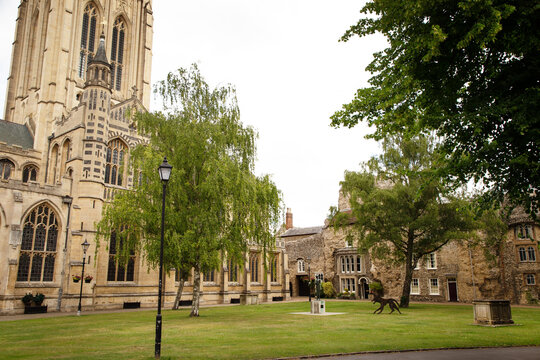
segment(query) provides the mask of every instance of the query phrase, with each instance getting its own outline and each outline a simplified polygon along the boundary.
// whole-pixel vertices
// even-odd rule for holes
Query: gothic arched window
[[[1,159],[0,162],[0,178],[4,180],[5,180],[9,179],[14,168],[14,164],[9,160],[5,159]]]
[[[259,282],[259,256],[256,252],[255,254],[252,254],[250,261],[251,281],[252,282]]]
[[[273,282],[277,282],[278,280],[278,256],[276,255],[274,255],[271,260],[270,263],[270,281]]]
[[[84,79],[86,75],[87,66],[89,61],[94,53],[95,47],[97,16],[97,12],[96,8],[93,3],[88,3],[85,7],[83,15],[82,26],[80,49],[80,58],[79,62],[78,73],[79,77]]]
[[[121,86],[123,66],[123,57],[125,37],[126,28],[125,23],[119,16],[115,21],[113,27],[112,41],[111,54],[111,63],[112,67],[111,78],[111,88],[117,90],[121,90]]]
[[[228,281],[231,282],[238,282],[238,265],[234,264],[232,260],[229,260],[228,265]]]
[[[52,149],[49,161],[49,177],[48,181],[50,184],[54,184],[56,180],[58,161],[59,148],[58,144],[55,144]]]
[[[17,281],[53,281],[55,259],[58,234],[58,223],[54,212],[47,204],[43,204],[36,207],[26,218],[24,222],[21,247],[17,277]]]
[[[119,249],[121,249],[123,241],[122,236],[117,236],[117,232],[112,232],[111,235],[109,247],[109,259],[107,277],[107,281],[134,281],[135,253],[131,251],[126,265],[119,261],[116,256]],[[121,227],[120,234],[121,234],[123,229]]]
[[[110,184],[115,185],[122,186],[124,182],[123,180],[125,172],[125,157],[127,153],[127,147],[124,142],[118,139],[113,139],[109,144],[106,151],[105,181],[106,184]]]
[[[33,165],[26,165],[23,170],[23,174],[22,179],[23,183],[27,183],[29,181],[36,181],[37,179],[37,167]]]

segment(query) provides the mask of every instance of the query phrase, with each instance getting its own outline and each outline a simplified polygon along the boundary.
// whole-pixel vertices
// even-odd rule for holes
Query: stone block
[[[324,314],[325,312],[325,301],[323,300],[313,300],[311,303],[311,313],[314,314]]]
[[[490,325],[513,324],[511,313],[510,300],[475,300],[473,304],[475,323],[483,325]]]

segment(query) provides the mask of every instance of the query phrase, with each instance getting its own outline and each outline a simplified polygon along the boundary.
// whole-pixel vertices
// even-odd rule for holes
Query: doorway
[[[309,285],[307,276],[299,275],[297,277],[298,292],[298,296],[309,296]]]
[[[448,287],[449,301],[452,302],[456,302],[458,301],[457,294],[457,283],[456,278],[448,278],[447,283],[448,281]]]
[[[361,278],[359,282],[358,290],[358,295],[360,299],[368,299],[369,297],[369,286],[368,282],[366,278]]]

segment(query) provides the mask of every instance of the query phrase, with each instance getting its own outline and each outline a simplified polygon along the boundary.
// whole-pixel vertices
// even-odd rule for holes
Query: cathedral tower
[[[135,88],[136,97],[148,109],[150,97],[150,80],[153,21],[151,0],[78,0],[74,1],[56,0],[21,0],[17,19],[10,74],[8,84],[4,120],[28,125],[34,136],[34,149],[44,151],[47,147],[47,137],[55,131],[54,123],[60,119],[68,117],[73,108],[77,106],[85,85],[88,65],[98,49],[100,33],[104,33],[106,41],[105,48],[111,64],[110,83],[112,105],[131,98]]]

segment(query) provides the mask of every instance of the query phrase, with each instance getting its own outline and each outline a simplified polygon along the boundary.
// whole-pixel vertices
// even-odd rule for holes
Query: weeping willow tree
[[[118,193],[104,211],[103,217],[97,226],[97,239],[107,240],[112,232],[117,232],[117,257],[124,262],[134,250],[142,255],[151,266],[157,267],[159,263],[162,195],[162,186],[157,169],[165,155],[173,168],[167,187],[165,218],[164,264],[166,269],[175,268],[185,275],[189,269],[194,268],[192,310],[190,316],[199,316],[199,305],[201,273],[218,268],[226,260],[242,265],[250,243],[259,244],[264,253],[275,244],[274,234],[279,224],[281,212],[281,194],[268,175],[256,176],[254,170],[256,131],[240,123],[240,115],[234,88],[228,86],[211,89],[201,75],[195,64],[190,70],[180,69],[157,84],[155,91],[164,101],[164,111],[134,114],[138,131],[149,139],[147,144],[137,146],[129,155],[134,181],[133,189]]]

